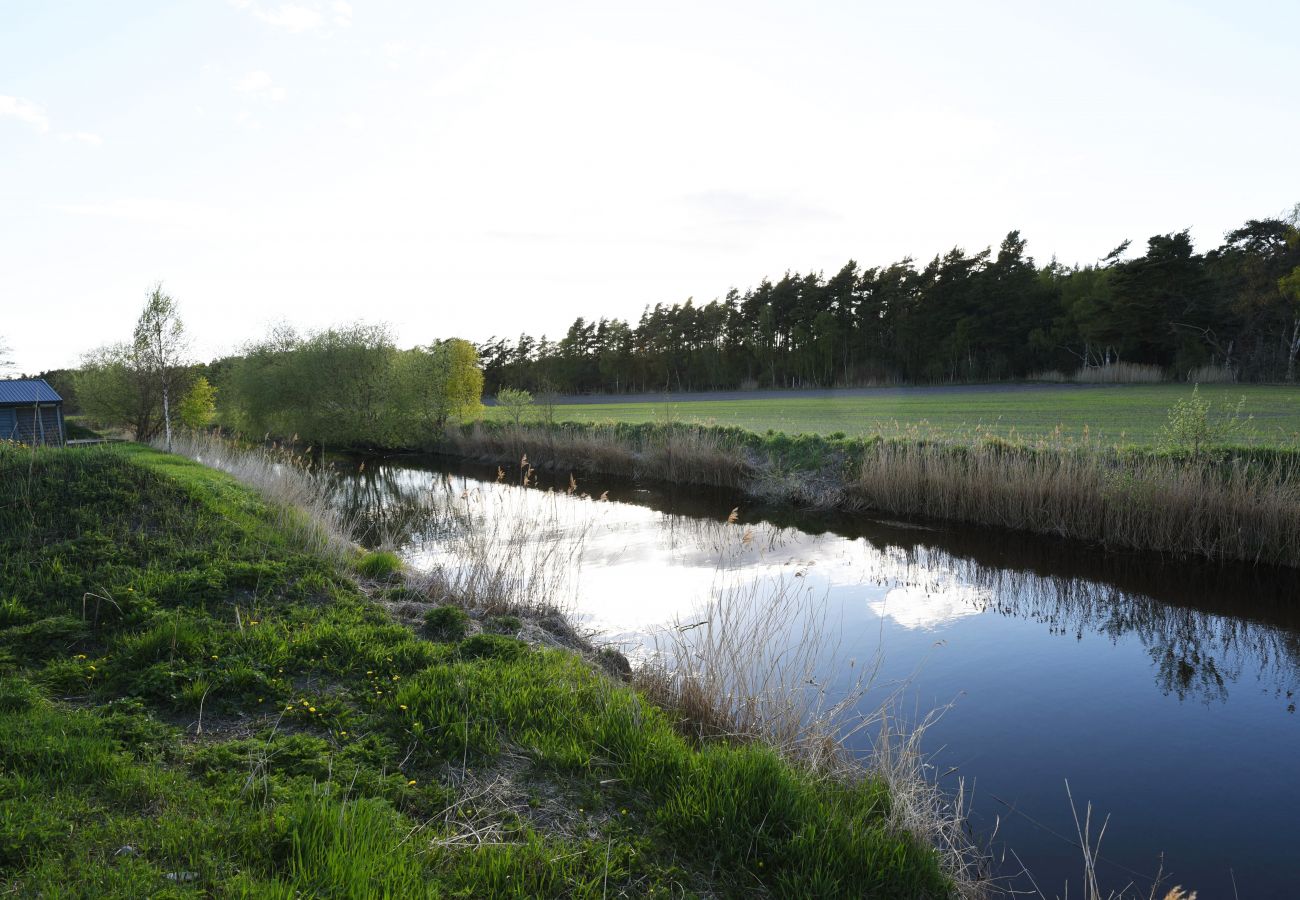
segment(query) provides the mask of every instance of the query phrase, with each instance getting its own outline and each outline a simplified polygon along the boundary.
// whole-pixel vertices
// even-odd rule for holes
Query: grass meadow
[[[0,834],[0,893],[28,896],[452,897],[785,896],[947,897],[955,889],[931,845],[894,825],[890,785],[869,773],[848,781],[803,770],[760,741],[701,740],[663,708],[568,650],[539,648],[489,628],[467,635],[467,617],[436,615],[423,630],[395,622],[380,601],[409,593],[390,557],[338,550],[337,542],[313,537],[304,512],[275,504],[221,472],[137,444],[57,450],[0,446]]]
[[[771,430],[788,434],[845,434],[851,437],[914,436],[951,440],[990,435],[1013,441],[1046,439],[1087,440],[1126,446],[1154,446],[1174,402],[1191,396],[1191,384],[1141,385],[993,385],[946,389],[891,389],[825,392],[817,397],[795,392],[783,397],[764,393],[748,399],[708,399],[711,395],[676,395],[632,401],[558,404],[554,409],[554,420],[589,423],[612,422],[630,423],[670,421],[738,427],[761,433]],[[1244,397],[1244,414],[1253,417],[1243,441],[1263,446],[1300,447],[1300,386],[1262,385],[1203,385],[1198,392],[1218,410],[1232,408]],[[490,406],[485,413],[490,420],[505,421],[505,410]]]

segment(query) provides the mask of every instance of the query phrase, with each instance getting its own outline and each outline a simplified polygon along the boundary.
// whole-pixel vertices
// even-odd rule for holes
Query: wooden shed
[[[0,380],[0,440],[18,441],[25,444],[64,445],[66,440],[61,396],[42,379],[17,379],[13,380]]]

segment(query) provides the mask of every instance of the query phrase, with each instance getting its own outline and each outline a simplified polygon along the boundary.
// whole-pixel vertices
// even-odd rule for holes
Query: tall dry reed
[[[994,442],[956,449],[939,444],[894,442],[877,444],[864,459],[847,492],[847,504],[901,514],[1029,531],[1087,541],[1104,547],[1293,566],[1300,563],[1300,474],[1293,463],[1199,462],[1154,456],[1118,456],[1102,452],[1021,450]]]
[[[706,484],[742,488],[753,473],[753,465],[738,444],[713,430],[690,427],[650,429],[622,434],[617,426],[525,425],[493,428],[477,424],[467,431],[455,428],[447,432],[445,446],[457,455],[499,462],[527,456],[531,464],[544,469],[585,471],[627,477],[643,477],[683,483]]]
[[[1119,361],[1099,366],[1084,366],[1074,373],[1071,380],[1078,383],[1108,384],[1121,383],[1158,383],[1165,380],[1163,368],[1155,365]]]
[[[869,776],[889,785],[891,825],[935,846],[962,897],[984,896],[986,884],[983,862],[965,831],[965,793],[945,794],[929,777],[921,742],[926,727],[937,719],[937,712],[904,728],[895,712],[906,683],[882,684],[879,651],[867,660],[846,659],[840,651],[842,625],[827,621],[827,605],[796,576],[779,577],[717,586],[699,612],[653,633],[653,652],[634,672],[634,684],[654,703],[675,713],[682,728],[698,739],[757,741],[772,747],[792,764],[821,777],[850,783]],[[848,749],[856,735],[873,734],[871,751],[864,756]]]

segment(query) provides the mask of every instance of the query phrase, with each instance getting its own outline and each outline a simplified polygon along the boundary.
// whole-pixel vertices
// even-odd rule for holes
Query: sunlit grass
[[[1064,439],[1150,447],[1156,443],[1167,412],[1177,399],[1191,395],[1191,384],[1096,386],[990,386],[986,389],[943,392],[882,390],[879,394],[833,394],[828,397],[787,396],[728,400],[694,399],[688,394],[631,402],[558,405],[555,409],[556,421],[637,423],[662,421],[667,417],[678,422],[735,426],[762,433],[770,429],[780,432],[892,437],[917,434],[933,439],[961,440],[973,434],[990,434],[1008,440]],[[1253,416],[1251,442],[1266,446],[1300,447],[1300,386],[1204,385],[1200,393],[1219,407],[1229,407],[1245,396],[1245,412]],[[489,420],[503,420],[504,411],[490,406],[485,414]]]

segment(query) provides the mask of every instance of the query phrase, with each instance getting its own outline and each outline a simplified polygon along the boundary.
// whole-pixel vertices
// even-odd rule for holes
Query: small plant
[[[356,564],[356,569],[359,574],[371,578],[382,579],[390,577],[400,571],[402,567],[401,559],[397,554],[390,551],[374,551],[366,554],[359,559]]]
[[[0,627],[6,627],[20,624],[26,621],[29,615],[28,610],[17,597],[10,597],[0,602]]]
[[[1194,460],[1198,460],[1205,454],[1227,443],[1230,438],[1244,436],[1252,416],[1243,416],[1245,400],[1244,395],[1235,406],[1216,418],[1212,414],[1212,402],[1199,396],[1199,386],[1194,386],[1191,396],[1177,401],[1169,411],[1167,421],[1160,434],[1160,445],[1162,449],[1188,455]]]
[[[509,660],[523,655],[527,648],[525,643],[516,639],[494,634],[479,634],[464,640],[460,645],[459,650],[462,657],[473,659],[488,659]]]
[[[446,605],[434,608],[427,613],[424,620],[426,634],[436,640],[446,642],[454,642],[463,639],[468,629],[469,617],[463,609],[455,606]]]
[[[488,618],[485,623],[485,630],[499,634],[514,635],[522,629],[522,622],[518,616],[510,615],[499,615]]]
[[[13,712],[29,709],[39,701],[40,695],[33,685],[28,681],[17,678],[0,679],[0,712]]]

